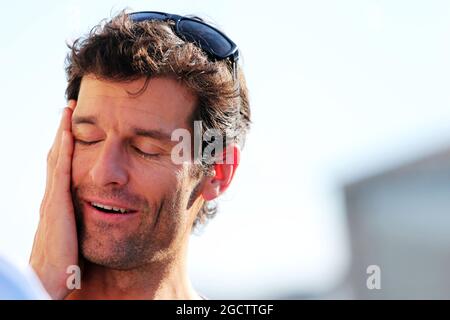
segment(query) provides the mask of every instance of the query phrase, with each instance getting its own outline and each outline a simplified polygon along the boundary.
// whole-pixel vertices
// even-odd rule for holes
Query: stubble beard
[[[141,217],[138,229],[134,232],[116,237],[111,225],[105,222],[97,222],[87,224],[83,217],[83,210],[78,195],[78,189],[74,189],[72,194],[77,225],[78,242],[81,256],[88,261],[97,265],[112,269],[121,270],[127,270],[139,268],[149,263],[163,259],[170,245],[170,240],[165,239],[161,233],[160,222],[162,215],[172,215],[178,213],[181,199],[177,197],[171,198],[167,204],[163,198],[160,204],[159,208],[152,208],[147,205],[138,213]],[[165,212],[168,208],[172,212]]]

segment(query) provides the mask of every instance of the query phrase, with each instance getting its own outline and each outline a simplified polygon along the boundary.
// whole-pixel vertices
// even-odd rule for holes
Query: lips
[[[87,205],[100,212],[110,214],[124,215],[133,213],[137,212],[137,210],[133,208],[131,208],[125,204],[117,202],[113,202],[105,200],[95,199],[96,200],[87,199],[85,200],[84,200]]]

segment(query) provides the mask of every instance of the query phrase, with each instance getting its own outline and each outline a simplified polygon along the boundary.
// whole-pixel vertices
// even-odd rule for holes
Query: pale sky
[[[61,110],[65,106],[64,93],[66,83],[64,71],[65,42],[82,35],[102,19],[126,7],[136,10],[154,10],[182,14],[196,14],[216,22],[241,48],[241,62],[247,77],[254,123],[242,156],[242,162],[231,190],[223,197],[219,214],[206,228],[202,236],[192,236],[190,255],[190,272],[195,286],[207,296],[231,298],[279,297],[292,292],[317,292],[329,290],[339,283],[348,270],[350,255],[345,216],[340,188],[345,183],[405,162],[450,144],[450,62],[450,1],[286,1],[89,1],[18,1],[6,4],[0,23],[1,98],[0,135],[2,150],[0,162],[2,205],[0,232],[0,252],[14,260],[26,263],[32,244],[45,184],[46,156],[56,130]]]

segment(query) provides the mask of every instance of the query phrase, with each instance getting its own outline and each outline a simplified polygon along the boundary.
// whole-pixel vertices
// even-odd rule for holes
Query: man
[[[188,278],[186,267],[188,241],[191,230],[214,215],[216,208],[209,202],[220,196],[229,187],[239,163],[240,148],[250,124],[250,110],[244,76],[237,63],[238,51],[234,43],[222,33],[197,18],[189,18],[154,12],[127,13],[122,12],[107,23],[98,25],[86,37],[75,40],[67,59],[67,91],[68,106],[64,111],[54,143],[48,155],[47,186],[40,210],[40,219],[30,259],[30,263],[53,299],[201,299],[200,295],[194,290]],[[219,133],[225,145],[208,154],[208,132]],[[81,266],[81,285],[71,286],[68,277],[75,266]],[[199,148],[195,137],[199,125],[204,136]],[[193,138],[176,140],[177,132],[189,132]]]

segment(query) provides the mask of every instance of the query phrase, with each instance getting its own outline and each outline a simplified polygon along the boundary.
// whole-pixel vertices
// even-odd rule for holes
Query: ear
[[[202,193],[202,197],[207,201],[213,200],[219,196],[227,190],[233,178],[240,161],[240,149],[238,145],[234,144],[230,144],[224,151],[222,157],[224,163],[218,163],[214,164],[214,168],[213,175],[206,178],[203,189]]]

